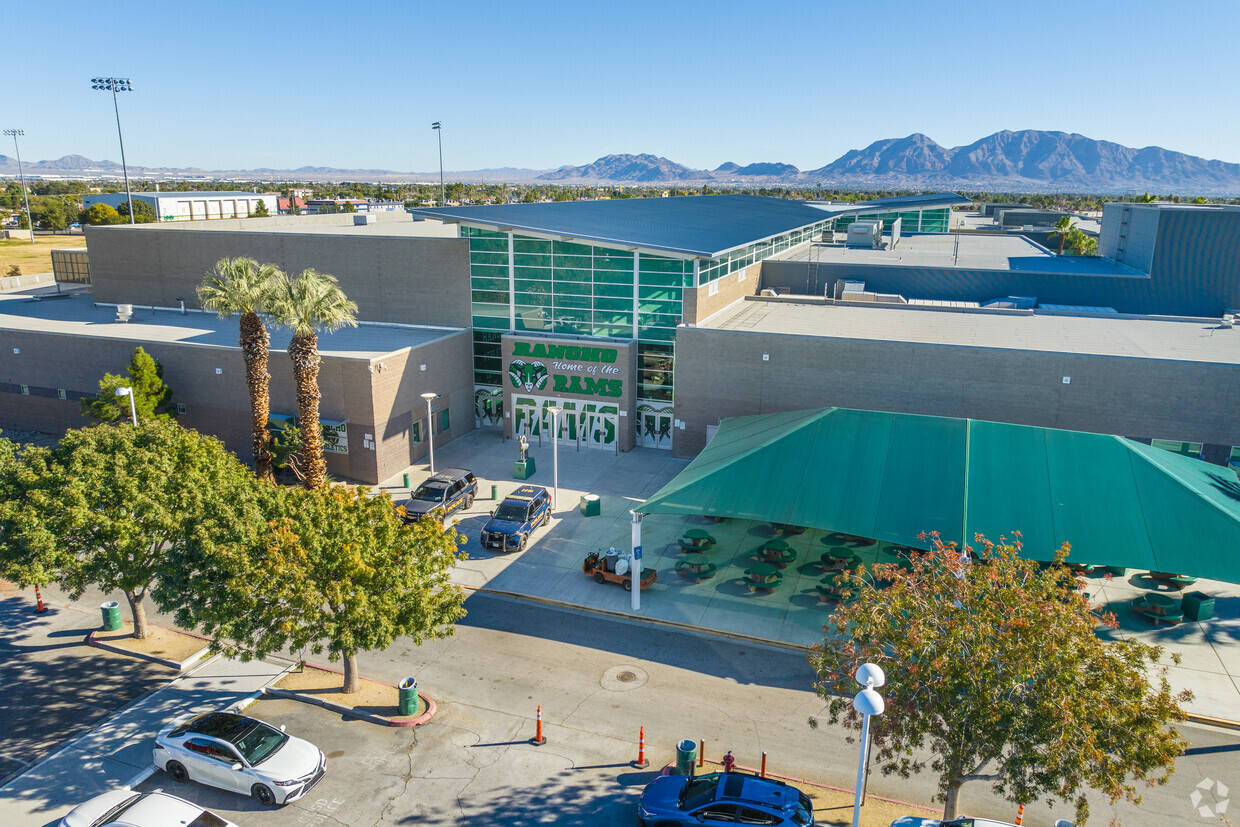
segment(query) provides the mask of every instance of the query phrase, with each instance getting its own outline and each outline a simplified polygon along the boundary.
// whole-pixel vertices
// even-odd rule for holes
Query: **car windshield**
[[[803,827],[812,824],[813,820],[813,806],[811,800],[803,793],[798,793],[799,798],[796,810],[792,816],[792,822]]]
[[[442,502],[444,498],[446,489],[442,487],[422,485],[411,495],[412,499],[431,502]]]
[[[198,817],[191,822],[187,827],[227,827],[228,823],[220,817],[208,811],[203,811]]]
[[[680,799],[680,808],[686,810],[692,810],[705,805],[715,799],[720,776],[717,772],[697,777],[691,780],[682,791]]]
[[[512,503],[504,502],[497,509],[494,516],[499,520],[517,522],[525,522],[527,505],[523,503]]]
[[[286,734],[266,724],[256,721],[254,727],[248,731],[234,742],[241,754],[250,765],[258,765],[281,748],[288,739]]]

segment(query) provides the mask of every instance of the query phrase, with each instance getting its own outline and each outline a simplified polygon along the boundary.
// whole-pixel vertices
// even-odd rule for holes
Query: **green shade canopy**
[[[918,535],[936,530],[944,540],[972,539],[977,532],[993,539],[1021,532],[1026,557],[1048,561],[1062,541],[1071,543],[1073,562],[1183,573],[1240,584],[1240,483],[1229,469],[1114,436],[960,419],[832,408],[726,419],[704,451],[679,475],[635,510],[640,512],[704,515],[789,524],[864,536],[904,545],[929,547]]]

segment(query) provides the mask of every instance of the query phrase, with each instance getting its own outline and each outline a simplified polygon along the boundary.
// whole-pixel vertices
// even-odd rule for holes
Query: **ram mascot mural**
[[[514,360],[509,364],[508,373],[514,387],[518,389],[524,388],[527,393],[536,389],[540,390],[544,388],[547,382],[549,374],[544,363],[540,361],[528,363],[522,360]]]

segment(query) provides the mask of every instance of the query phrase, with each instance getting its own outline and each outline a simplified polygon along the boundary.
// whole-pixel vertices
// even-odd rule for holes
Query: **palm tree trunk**
[[[320,394],[317,380],[321,359],[317,350],[317,335],[312,331],[307,335],[293,335],[288,350],[293,367],[298,399],[299,427],[302,444],[301,451],[305,468],[304,486],[308,489],[322,488],[327,480],[319,416],[319,406]]]
[[[345,654],[343,658],[343,686],[342,690],[345,694],[358,692],[360,688],[360,679],[357,669],[356,653]]]
[[[246,368],[247,384],[251,403],[253,454],[255,472],[258,478],[270,482],[274,481],[269,440],[269,423],[270,409],[269,390],[270,374],[268,368],[269,335],[262,321],[254,311],[243,314],[240,323],[240,345]]]

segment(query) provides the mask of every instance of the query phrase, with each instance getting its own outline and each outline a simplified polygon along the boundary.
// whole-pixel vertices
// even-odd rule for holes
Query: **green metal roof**
[[[1048,561],[1062,541],[1071,542],[1073,562],[1183,573],[1240,583],[1240,484],[1231,470],[1119,437],[973,420],[831,408],[727,419],[703,452],[678,476],[635,510],[645,513],[698,514],[794,524],[926,548],[917,535],[936,530],[947,541],[983,534],[992,539],[1021,532],[1026,557]]]

